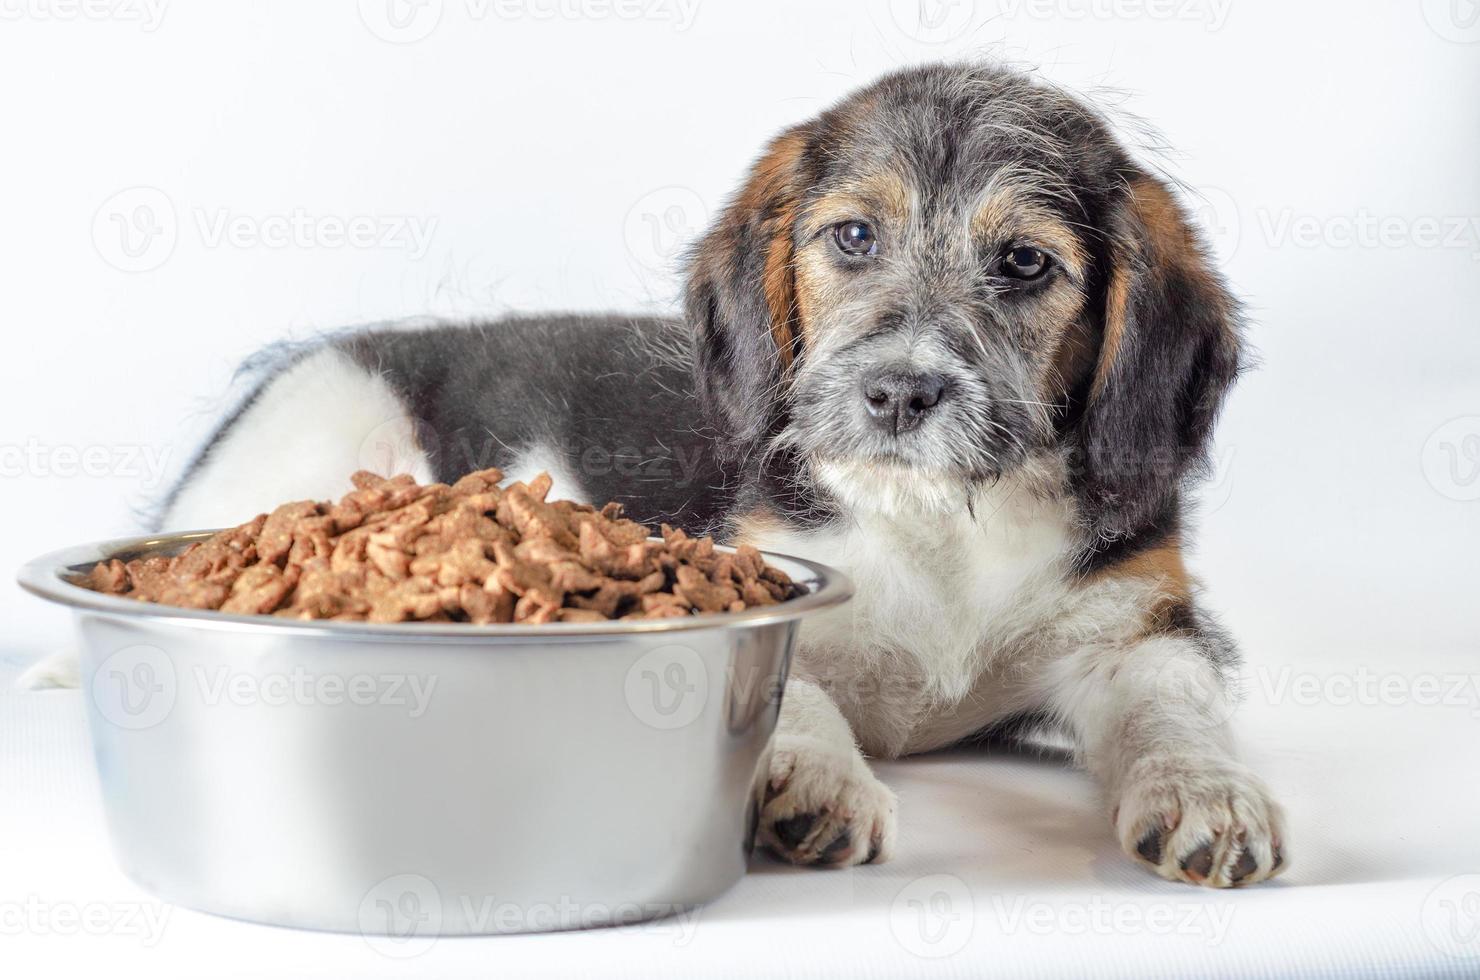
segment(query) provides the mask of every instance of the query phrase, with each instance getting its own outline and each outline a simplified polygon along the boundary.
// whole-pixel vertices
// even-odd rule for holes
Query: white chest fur
[[[1026,486],[1007,481],[979,492],[971,507],[899,506],[900,498],[869,494],[869,500],[890,499],[888,508],[869,507],[858,484],[845,502],[853,511],[850,522],[823,530],[757,529],[747,537],[757,546],[819,561],[844,570],[856,585],[855,599],[841,609],[808,621],[803,630],[796,670],[826,685],[859,729],[879,725],[895,733],[887,741],[907,737],[904,728],[930,723],[924,715],[948,710],[971,692],[985,670],[1029,644],[1042,627],[1062,614],[1070,592],[1065,563],[1075,538],[1069,504],[1035,495]],[[900,718],[879,718],[890,710],[914,716],[907,727]],[[845,474],[827,474],[835,486]]]

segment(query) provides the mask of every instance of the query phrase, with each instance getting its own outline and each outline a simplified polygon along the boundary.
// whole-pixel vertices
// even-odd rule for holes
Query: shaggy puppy
[[[265,358],[258,389],[219,431],[168,504],[162,523],[175,528],[229,524],[275,500],[336,494],[365,462],[448,482],[475,466],[498,465],[519,476],[548,468],[564,497],[623,501],[639,520],[666,520],[842,567],[858,586],[855,602],[804,627],[782,709],[759,839],[793,862],[838,866],[888,858],[895,839],[895,796],[872,775],[864,756],[892,758],[1034,723],[1059,727],[1103,787],[1123,850],[1165,877],[1220,887],[1261,881],[1282,867],[1280,810],[1232,749],[1223,680],[1236,654],[1199,608],[1183,559],[1185,486],[1201,464],[1222,400],[1240,367],[1239,312],[1166,184],[1132,160],[1092,108],[1036,80],[988,66],[932,66],[894,73],[775,139],[691,256],[683,322],[574,316],[343,334]]]

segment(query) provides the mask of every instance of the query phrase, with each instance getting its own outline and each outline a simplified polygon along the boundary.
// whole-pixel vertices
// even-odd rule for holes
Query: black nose
[[[941,401],[945,387],[944,379],[936,375],[886,370],[873,373],[865,378],[863,386],[864,401],[868,413],[879,427],[894,433],[900,433],[915,427]]]

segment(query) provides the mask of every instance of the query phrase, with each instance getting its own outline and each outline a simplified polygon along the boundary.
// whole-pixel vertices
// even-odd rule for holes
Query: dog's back
[[[693,394],[688,334],[678,321],[605,315],[555,315],[417,328],[373,328],[330,335],[317,342],[284,350],[270,361],[244,405],[218,428],[167,500],[159,523],[171,529],[235,524],[285,499],[335,497],[349,488],[348,477],[355,469],[412,473],[422,480],[451,481],[472,470],[495,465],[520,478],[545,469],[555,477],[558,495],[597,502],[620,501],[637,520],[703,529],[718,525],[730,497]]]

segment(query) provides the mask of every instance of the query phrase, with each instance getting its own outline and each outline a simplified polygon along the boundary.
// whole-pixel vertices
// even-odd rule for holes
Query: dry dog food
[[[648,527],[623,517],[620,504],[601,507],[546,499],[552,484],[548,474],[502,487],[502,472],[489,468],[467,475],[454,484],[419,485],[407,474],[388,479],[363,471],[352,476],[355,489],[335,504],[299,500],[192,545],[178,556],[106,561],[95,566],[79,583],[97,591],[175,606],[309,619],[537,624],[669,617],[740,610],[780,602],[798,593],[790,579],[746,545],[731,553],[718,551],[710,537],[696,538],[664,525],[658,541]]]

